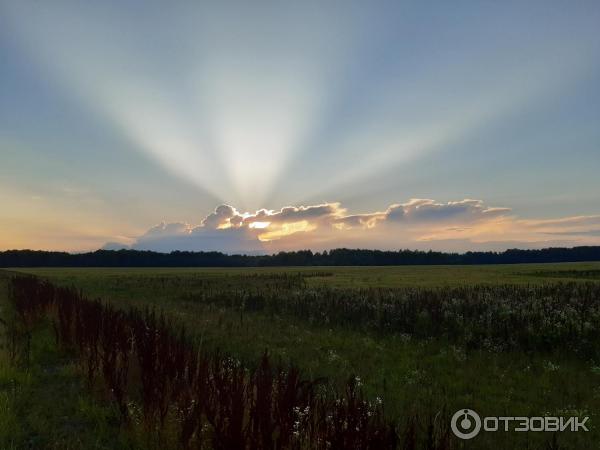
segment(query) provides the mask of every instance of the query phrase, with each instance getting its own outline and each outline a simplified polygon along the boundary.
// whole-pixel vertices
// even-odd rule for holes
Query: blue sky
[[[180,2],[170,5],[148,2],[34,2],[0,1],[0,219],[0,248],[94,249],[110,241],[142,248],[150,230],[157,249],[204,248],[248,251],[349,246],[457,249],[596,244],[600,233],[600,61],[599,2],[463,2]],[[413,208],[455,211],[457,203],[465,214],[424,223],[411,219],[391,226],[386,213],[403,204],[404,217],[424,217]],[[277,219],[288,205],[300,211],[320,205],[335,205],[323,217],[291,215],[296,222]],[[202,221],[220,205],[231,205],[235,211],[209,231]],[[251,224],[261,208],[270,212],[260,228]],[[502,214],[479,214],[487,208],[502,208]],[[357,214],[369,215],[363,222],[346,219]],[[478,199],[476,207],[464,199]],[[244,222],[228,222],[239,215]],[[410,199],[432,199],[428,204]]]

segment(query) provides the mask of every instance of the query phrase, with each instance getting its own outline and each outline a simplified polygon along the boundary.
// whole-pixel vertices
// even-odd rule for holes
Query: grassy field
[[[327,318],[304,317],[283,309],[241,307],[222,299],[273,290],[289,295],[299,289],[323,294],[330,291],[351,293],[358,296],[372,288],[415,288],[447,290],[456,287],[478,285],[545,286],[568,282],[585,284],[600,282],[600,263],[482,266],[436,266],[317,268],[219,269],[22,269],[18,271],[44,277],[59,285],[74,286],[91,297],[99,297],[120,308],[153,306],[163,310],[178,323],[184,324],[202,348],[219,348],[252,366],[266,350],[281,364],[296,364],[308,378],[326,377],[341,386],[351,375],[359,378],[368,397],[383,397],[386,414],[401,427],[415,414],[423,417],[450,416],[458,409],[467,407],[487,416],[520,416],[567,415],[590,416],[588,433],[562,433],[556,438],[562,448],[600,448],[600,362],[593,355],[577,353],[568,347],[539,350],[489,347],[472,348],[445,335],[420,336],[402,332],[384,332],[376,327],[366,328]],[[115,412],[109,402],[86,391],[69,357],[56,348],[49,325],[40,325],[32,339],[31,361],[28,366],[9,364],[4,353],[0,379],[0,442],[3,448],[117,448],[137,445],[132,437],[114,425]],[[471,442],[455,442],[457,448],[546,448],[550,433],[483,433]],[[3,316],[8,314],[5,271],[1,281],[0,298]],[[286,274],[290,276],[289,280],[276,277]]]
[[[528,284],[539,284],[551,281],[568,281],[586,279],[594,279],[600,281],[600,262],[588,263],[562,263],[462,266],[437,266],[433,265],[413,266],[353,267],[326,267],[264,268],[88,268],[44,268],[18,269],[18,271],[49,277],[56,280],[83,283],[83,288],[88,281],[92,285],[99,280],[112,279],[116,277],[178,276],[210,278],[215,277],[230,277],[238,275],[261,274],[326,272],[332,276],[310,278],[310,282],[335,287],[391,287],[414,286],[452,286],[470,284],[501,284],[505,283]]]

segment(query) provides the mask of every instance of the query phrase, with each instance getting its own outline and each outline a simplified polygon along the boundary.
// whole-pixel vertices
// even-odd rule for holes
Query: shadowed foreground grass
[[[132,448],[127,436],[117,426],[117,412],[113,405],[91,395],[70,357],[57,349],[50,324],[44,323],[35,328],[31,337],[31,350],[29,362],[20,354],[15,362],[10,357],[4,327],[0,327],[2,332],[0,354],[0,449],[119,449]],[[0,272],[0,306],[3,320],[11,319],[6,293],[6,278]]]

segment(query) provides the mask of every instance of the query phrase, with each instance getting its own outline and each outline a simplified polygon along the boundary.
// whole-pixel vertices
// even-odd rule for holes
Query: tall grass
[[[565,349],[583,358],[600,358],[600,283],[559,283],[532,286],[510,285],[472,285],[460,287],[428,288],[399,288],[335,289],[324,287],[309,287],[299,277],[294,283],[288,274],[279,285],[276,281],[277,275],[268,275],[262,285],[255,283],[256,275],[247,283],[209,283],[206,289],[181,294],[180,299],[238,309],[242,312],[260,311],[269,314],[285,314],[314,323],[370,330],[380,333],[402,334],[417,338],[439,338],[460,344],[467,348],[482,348],[497,351],[519,350],[528,351],[552,351],[556,349]]]
[[[20,320],[26,324],[32,324],[46,316],[52,320],[58,344],[74,352],[90,386],[100,387],[116,404],[124,426],[140,426],[157,447],[175,446],[180,448],[251,449],[325,448],[372,449],[398,448],[399,439],[393,426],[385,418],[381,401],[370,402],[363,397],[357,378],[351,377],[343,391],[338,391],[321,380],[304,380],[298,368],[274,366],[266,352],[254,368],[248,368],[230,356],[197,348],[183,330],[176,330],[165,316],[154,311],[133,309],[125,312],[96,300],[90,300],[74,289],[58,287],[33,277],[14,277],[11,281],[11,297]],[[447,440],[439,440],[431,448],[448,448]]]

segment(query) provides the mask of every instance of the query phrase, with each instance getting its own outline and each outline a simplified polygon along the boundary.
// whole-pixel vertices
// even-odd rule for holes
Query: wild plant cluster
[[[138,289],[140,285],[150,285],[154,288],[170,291],[187,292],[201,291],[210,295],[217,292],[241,290],[285,290],[307,288],[307,279],[333,277],[333,272],[319,270],[311,271],[305,270],[300,272],[266,273],[238,274],[234,272],[227,274],[220,273],[215,275],[203,274],[138,275],[130,274],[112,277],[111,282],[116,283],[121,290]]]
[[[40,298],[39,301],[31,302],[25,298],[12,296],[14,309],[10,311],[1,311],[0,324],[3,330],[2,342],[5,346],[8,359],[11,363],[20,365],[29,366],[31,349],[32,332],[34,327],[45,314],[51,303],[47,297]]]
[[[534,273],[531,274],[537,277],[562,278],[574,278],[594,280],[600,280],[600,270],[592,269],[582,270],[584,269],[572,270],[566,270],[564,269],[562,270],[548,271],[550,270],[532,272]]]
[[[286,283],[278,285],[272,281],[269,288],[249,284],[243,287],[215,287],[181,294],[181,299],[249,311],[261,311],[268,314],[286,314],[318,324],[342,326],[389,334],[400,334],[417,338],[440,338],[461,344],[470,349],[545,351],[564,349],[586,358],[599,358],[600,352],[600,283],[578,282],[526,286],[518,285],[471,285],[459,287],[427,288],[399,288],[337,289]]]
[[[11,296],[19,318],[28,324],[49,317],[53,324],[57,341],[62,347],[73,351],[89,385],[107,394],[116,403],[123,425],[141,427],[159,448],[166,448],[169,443],[179,448],[251,449],[377,449],[396,448],[401,444],[393,426],[384,418],[383,407],[380,401],[370,402],[365,399],[355,378],[351,378],[343,391],[338,391],[320,380],[304,380],[296,367],[274,367],[266,352],[254,369],[246,368],[237,360],[220,352],[198,349],[182,328],[178,332],[165,316],[149,310],[119,310],[98,300],[90,300],[74,289],[59,287],[34,277],[18,276],[11,279]],[[403,448],[415,448],[415,439],[411,434],[404,443]],[[432,448],[448,448],[447,440]]]

